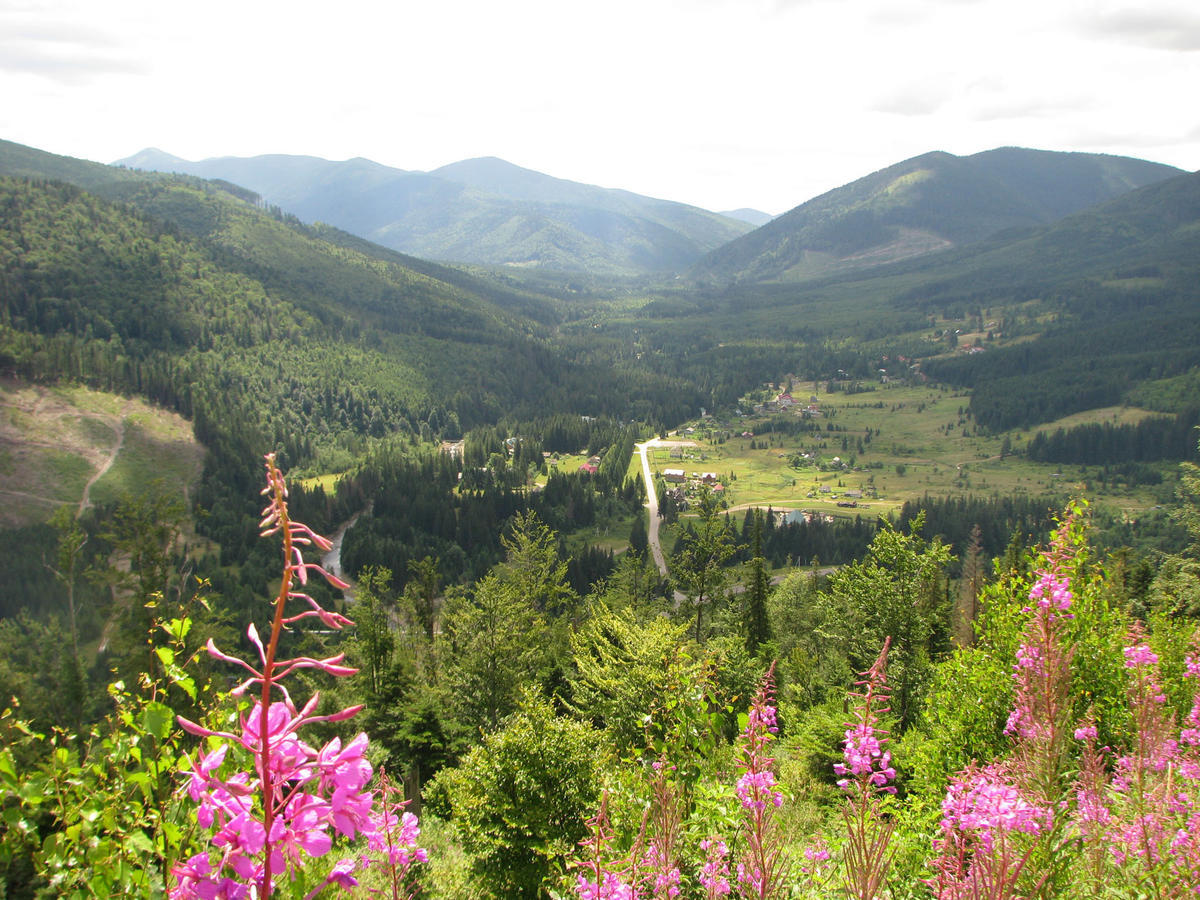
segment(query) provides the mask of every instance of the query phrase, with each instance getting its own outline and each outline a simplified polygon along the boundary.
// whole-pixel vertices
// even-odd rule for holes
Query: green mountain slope
[[[971,389],[971,409],[978,425],[996,431],[1035,425],[1080,411],[1129,402],[1174,413],[1196,403],[1195,386],[1200,383],[1200,173],[1181,175],[1143,187],[1047,226],[1008,232],[939,253],[802,282],[752,284],[665,293],[626,325],[656,357],[679,358],[691,347],[710,348],[709,372],[735,368],[752,373],[755,360],[764,359],[776,371],[805,372],[805,377],[837,379],[841,369],[854,379],[873,380],[881,367],[895,374],[897,357],[938,381]],[[756,370],[763,380],[770,379],[769,368]]]
[[[1066,413],[1136,400],[1157,407],[1155,384],[1193,376],[1200,368],[1200,174],[1189,174],[1145,187],[1034,233],[952,259],[926,274],[924,282],[897,295],[896,304],[926,312],[968,312],[971,308],[1021,311],[996,324],[1009,340],[990,351],[932,360],[925,371],[938,378],[973,388],[972,406],[981,424],[996,429],[1046,422]],[[1183,407],[1177,402],[1160,407],[1176,412]]]
[[[608,275],[625,275],[678,271],[694,263],[701,255],[749,230],[749,224],[685,205],[557,179],[492,158],[462,161],[428,173],[402,171],[359,158],[341,162],[294,156],[228,157],[191,162],[154,150],[146,150],[120,162],[134,168],[218,178],[242,185],[308,222],[325,222],[390,248],[421,257],[489,265],[545,268]]]
[[[65,183],[6,178],[0,181],[0,307],[3,311],[0,367],[33,378],[71,375],[106,388],[132,390],[193,416],[202,440],[220,442],[236,430],[250,443],[283,443],[292,462],[317,457],[332,461],[363,439],[395,432],[448,431],[532,411],[627,412],[661,393],[693,402],[674,380],[646,380],[596,363],[569,360],[547,340],[546,323],[557,319],[557,301],[387,251],[327,227],[313,229],[285,216],[271,214],[211,183],[184,176],[132,175],[115,170],[119,177],[99,188],[120,198],[117,204]],[[104,168],[45,154],[44,171],[89,177]],[[0,172],[10,165],[0,147]]]
[[[1179,174],[1179,169],[1123,157],[1004,148],[964,157],[937,152],[909,159],[815,198],[706,256],[693,270],[698,277],[719,281],[792,281],[826,276],[924,255],[951,247],[964,246],[1008,229],[1046,224],[1135,188]]]

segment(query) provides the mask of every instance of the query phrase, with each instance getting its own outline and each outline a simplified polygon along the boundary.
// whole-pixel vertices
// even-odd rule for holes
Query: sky
[[[1200,170],[1200,5],[1194,0],[612,0],[339,0],[317,4],[301,0],[0,0],[0,137],[51,152],[108,163],[152,146],[186,159],[283,153],[342,159],[361,157],[406,170],[426,171],[463,159],[491,155],[553,176],[721,210],[749,207],[775,214],[894,163],[935,149],[965,155],[1001,146],[1126,155]]]

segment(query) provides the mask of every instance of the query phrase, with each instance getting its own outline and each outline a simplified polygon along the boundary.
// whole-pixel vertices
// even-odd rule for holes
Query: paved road
[[[697,446],[693,441],[671,441],[654,438],[635,446],[641,456],[643,477],[646,489],[647,501],[646,505],[649,517],[648,532],[648,544],[655,564],[662,577],[669,577],[669,574],[659,534],[660,521],[658,500],[655,489],[653,477],[649,463],[648,450],[655,447],[672,446]],[[674,602],[677,607],[687,599],[681,591],[674,591]]]
[[[655,490],[653,476],[649,462],[648,450],[656,447],[675,446],[698,446],[692,441],[674,441],[655,438],[636,445],[635,448],[641,456],[643,477],[646,489],[647,501],[646,506],[649,514],[648,543],[654,562],[659,572],[665,577],[669,575],[659,535],[660,520],[658,499]],[[816,571],[820,575],[828,575],[837,570],[837,567],[824,567]],[[788,573],[773,576],[771,583],[776,586],[785,579]],[[674,599],[677,606],[686,599],[686,595],[676,590]],[[745,590],[744,585],[736,585],[732,592],[737,593]]]

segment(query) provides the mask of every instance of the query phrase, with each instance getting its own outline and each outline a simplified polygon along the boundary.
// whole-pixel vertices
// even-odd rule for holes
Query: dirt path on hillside
[[[125,439],[125,417],[128,412],[128,406],[122,408],[121,413],[115,420],[109,423],[114,427],[117,437],[116,443],[102,465],[85,484],[77,510],[76,518],[81,517],[85,510],[91,506],[90,491],[93,485],[109,471],[123,447]]]
[[[42,386],[29,385],[14,379],[1,379],[0,394],[0,497],[11,497],[14,506],[35,504],[47,507],[72,506],[77,517],[92,505],[90,497],[92,488],[113,467],[124,447],[127,417],[134,411],[134,404],[127,399],[109,409],[81,409]],[[55,465],[50,460],[66,454],[87,461],[90,471],[77,496],[63,485]],[[26,523],[20,511],[8,510],[9,516],[0,513],[0,519],[14,525]],[[111,432],[111,442],[103,437],[105,429]]]

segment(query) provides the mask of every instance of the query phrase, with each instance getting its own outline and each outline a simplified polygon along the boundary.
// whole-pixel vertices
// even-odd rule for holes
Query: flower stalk
[[[189,797],[198,804],[197,819],[201,827],[212,829],[212,852],[199,853],[176,867],[172,898],[270,898],[287,872],[294,879],[303,875],[307,860],[324,856],[332,849],[335,834],[350,839],[362,834],[373,851],[387,851],[389,864],[404,870],[425,858],[415,843],[418,829],[411,813],[398,817],[385,783],[381,805],[367,786],[373,773],[366,756],[368,737],[361,732],[344,746],[336,736],[318,750],[299,736],[304,727],[318,722],[335,723],[351,718],[362,708],[354,705],[329,715],[317,715],[318,692],[298,708],[281,680],[298,669],[314,668],[338,678],[354,674],[356,670],[343,664],[342,653],[322,660],[310,657],[278,658],[282,630],[310,616],[337,630],[353,622],[323,607],[302,590],[311,575],[319,575],[337,589],[349,586],[303,556],[303,547],[329,548],[331,543],[288,515],[286,484],[272,454],[266,457],[267,502],[260,525],[262,536],[282,535],[283,571],[265,646],[252,622],[246,632],[258,653],[259,667],[221,651],[209,640],[209,655],[242,668],[249,676],[231,692],[238,697],[253,689],[258,697],[249,713],[240,717],[240,734],[212,730],[180,717],[181,726],[214,748],[197,754],[187,774]],[[367,859],[341,858],[306,898],[333,884],[346,888],[357,885],[353,872],[369,863]],[[228,772],[227,757],[249,756],[250,770]],[[288,616],[288,601],[301,601],[307,608]]]

